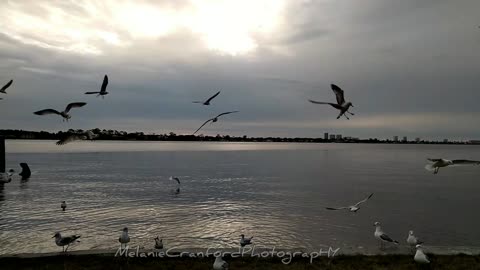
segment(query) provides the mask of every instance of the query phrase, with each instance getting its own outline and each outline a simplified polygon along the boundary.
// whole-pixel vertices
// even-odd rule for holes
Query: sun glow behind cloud
[[[259,35],[267,35],[277,30],[285,4],[283,0],[249,0],[239,1],[233,0],[227,1],[213,0],[209,1],[193,0],[186,2],[176,2],[170,5],[163,5],[155,4],[144,1],[95,1],[85,0],[73,3],[69,6],[52,1],[13,2],[9,1],[0,4],[0,11],[3,15],[0,19],[0,32],[23,43],[40,47],[84,54],[101,54],[108,50],[108,46],[130,46],[141,40],[155,40],[166,37],[179,31],[187,31],[204,42],[206,48],[222,53],[233,55],[239,55],[251,52],[261,45],[256,38]],[[31,12],[34,10],[42,10],[42,12]]]

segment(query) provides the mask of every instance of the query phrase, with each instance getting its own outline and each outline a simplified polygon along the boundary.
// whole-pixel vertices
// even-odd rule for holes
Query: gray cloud
[[[480,111],[476,104],[480,97],[478,82],[480,34],[476,12],[480,6],[479,1],[382,1],[378,0],[352,1],[288,1],[271,20],[277,24],[270,30],[253,27],[257,21],[249,18],[253,28],[248,28],[248,35],[236,28],[235,20],[224,24],[233,28],[225,40],[217,40],[223,28],[215,29],[212,40],[217,42],[218,48],[211,48],[207,41],[208,33],[181,24],[162,34],[154,29],[163,21],[145,21],[154,27],[140,35],[122,24],[115,9],[101,9],[99,2],[89,1],[65,2],[38,1],[8,2],[0,4],[0,10],[41,24],[45,18],[72,17],[71,24],[64,25],[49,21],[56,28],[46,32],[36,31],[9,17],[0,19],[0,29],[0,83],[14,78],[14,85],[1,102],[0,111],[4,116],[2,128],[61,130],[72,128],[99,128],[148,131],[160,133],[167,132],[188,133],[210,117],[222,111],[237,109],[241,112],[205,129],[206,134],[227,134],[257,136],[322,136],[323,131],[363,137],[390,137],[394,135],[430,138],[480,138],[477,117]],[[334,82],[346,90],[346,98],[354,102],[356,115],[351,121],[335,119],[337,113],[331,108],[307,103],[307,99],[335,101],[329,86]],[[71,123],[63,123],[54,117],[41,117],[31,114],[36,110],[48,107],[61,107],[71,101],[88,101],[87,107],[75,111]],[[186,13],[195,8],[189,1],[167,1],[160,4],[143,0],[140,4],[150,5],[161,11]],[[110,95],[104,100],[82,95],[86,90],[99,89],[104,73],[110,76]],[[218,90],[222,91],[211,107],[194,106],[191,101],[207,97]],[[219,48],[231,49],[249,39],[256,45],[248,51],[232,54]],[[239,44],[228,42],[236,37]],[[223,23],[213,21],[216,28]],[[104,1],[105,7],[114,2]],[[258,23],[268,24],[259,18]]]

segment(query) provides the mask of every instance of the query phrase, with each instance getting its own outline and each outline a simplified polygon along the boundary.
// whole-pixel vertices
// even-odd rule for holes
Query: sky
[[[214,124],[208,125],[199,133],[211,135],[294,137],[323,137],[324,132],[363,138],[391,138],[395,135],[412,138],[465,140],[480,139],[480,88],[480,24],[478,0],[316,0],[245,0],[239,1],[203,0],[77,0],[6,0],[0,3],[0,85],[6,84],[12,78],[14,83],[0,99],[1,129],[45,130],[50,131],[101,128],[162,134],[166,133],[191,134],[206,120],[222,112],[236,110],[241,112],[226,116]],[[329,87],[332,82],[345,90],[345,98],[354,104],[351,120],[335,118],[339,112],[329,106],[309,103],[308,99],[335,102],[335,96]],[[37,116],[32,112],[46,108],[63,109],[68,102],[88,102],[85,107],[72,110],[72,118],[68,123],[55,116]],[[98,91],[105,73],[109,76],[108,95],[103,99],[90,95],[84,95],[84,91]],[[191,102],[206,99],[218,91],[222,92],[208,107]]]

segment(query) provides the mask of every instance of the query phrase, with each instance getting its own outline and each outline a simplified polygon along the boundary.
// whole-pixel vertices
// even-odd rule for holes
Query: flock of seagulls
[[[338,85],[331,84],[331,88],[336,97],[336,103],[319,101],[309,99],[310,103],[325,105],[329,105],[340,111],[337,120],[343,116],[349,120],[348,115],[355,115],[348,110],[353,106],[352,102],[346,102],[344,92]],[[428,159],[431,163],[424,167],[435,174],[438,174],[440,168],[449,166],[466,165],[480,165],[480,161],[466,160]],[[54,109],[45,109],[34,112],[37,115],[58,115],[62,117],[62,121],[68,121],[71,119],[70,110],[74,108],[80,108],[85,106],[87,102],[74,102],[68,104],[63,111],[58,111]],[[417,249],[413,259],[419,263],[430,263],[421,246],[422,242],[410,230],[406,241],[411,247]],[[82,133],[76,133],[67,135],[55,144],[62,145],[79,140],[93,140],[98,136],[89,130]],[[379,222],[374,222],[375,227],[374,236],[380,243],[380,249],[383,249],[385,243],[398,245],[400,243],[393,239],[384,232],[381,227]],[[80,235],[74,235],[63,237],[58,231],[54,236],[56,245],[62,247],[62,251],[67,252],[69,245],[79,241]],[[355,213],[359,210],[361,205],[365,203],[372,198],[373,192],[364,199],[352,205],[339,207],[326,207],[327,210],[346,210]],[[107,89],[109,80],[107,75],[105,75],[101,86],[100,91],[94,91],[84,92],[88,95],[95,94],[99,97],[103,98],[108,94]],[[223,116],[240,112],[238,111],[227,111],[209,119],[202,124],[192,135],[194,135],[210,122],[215,123]],[[130,241],[127,226],[122,231],[118,240],[120,244],[120,248],[125,248]],[[222,257],[217,257],[212,268],[222,270],[228,269],[228,263],[224,261]],[[12,168],[6,173],[0,174],[0,184],[10,182],[15,172]],[[211,105],[212,100],[216,98],[221,92],[219,91],[204,101],[193,101],[193,103],[201,104],[205,106]],[[247,238],[242,234],[239,243],[241,247],[252,244],[253,237]],[[26,163],[21,163],[22,171],[21,176],[26,178],[30,177],[30,171]],[[155,249],[163,249],[163,240],[157,236],[155,239]],[[11,80],[0,89],[0,93],[7,94],[6,89],[13,85],[13,80]],[[175,194],[180,193],[180,178],[171,176],[169,180],[176,181],[178,185]],[[61,204],[62,211],[66,211],[67,205],[64,200]]]

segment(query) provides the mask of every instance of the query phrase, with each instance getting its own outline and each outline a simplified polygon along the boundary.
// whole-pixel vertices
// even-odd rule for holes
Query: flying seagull
[[[226,270],[230,269],[227,267],[229,266],[227,262],[223,260],[224,259],[220,256],[217,256],[213,265],[213,269],[216,270]]]
[[[170,180],[174,180],[177,181],[177,182],[180,186],[180,181],[178,177],[174,177],[172,176],[171,175]]]
[[[431,164],[426,164],[425,169],[429,171],[433,171],[433,175],[438,173],[440,168],[443,167],[452,166],[473,165],[480,165],[480,161],[468,160],[457,160],[437,159],[432,159],[428,158],[427,160],[428,160],[433,163]]]
[[[249,238],[245,238],[245,236],[246,235],[242,234],[241,235],[240,243],[241,247],[245,247],[246,245],[250,245],[253,238],[253,236]]]
[[[11,169],[6,173],[0,173],[0,184],[10,183],[12,180],[13,175],[15,171],[12,169]]]
[[[334,84],[331,84],[331,87],[336,96],[337,103],[322,102],[318,101],[311,100],[309,99],[310,102],[316,104],[327,104],[341,111],[337,118],[338,120],[341,116],[345,116],[348,120],[350,118],[345,114],[348,113],[354,116],[354,114],[349,111],[349,107],[354,107],[352,103],[350,102],[346,102],[344,98],[344,92],[341,88]]]
[[[205,105],[210,105],[210,101],[211,101],[220,94],[220,91],[218,91],[218,92],[205,101],[195,101],[192,103],[199,103]]]
[[[1,88],[0,89],[0,93],[2,93],[7,94],[6,89],[10,87],[12,85],[13,81],[14,80],[11,80]]]
[[[369,196],[353,205],[349,206],[333,208],[334,207],[326,207],[327,210],[340,210],[347,209],[351,212],[356,212],[360,209],[360,205],[370,199],[373,195],[373,193],[372,192]]]
[[[421,241],[415,236],[413,231],[411,230],[410,229],[409,234],[406,241],[407,241],[407,242],[410,246],[414,247],[419,244],[423,244],[423,242]]]
[[[158,237],[154,238],[155,242],[155,249],[163,249],[163,239],[161,239],[157,236]]]
[[[108,77],[106,74],[104,77],[100,91],[85,92],[85,94],[97,94],[97,96],[102,96],[102,98],[105,98],[103,97],[109,93],[106,90],[108,83]]]
[[[126,226],[123,230],[121,235],[118,240],[121,244],[121,249],[124,245],[125,246],[130,242],[130,238],[128,234],[128,229]]]
[[[61,120],[66,121],[67,121],[72,117],[67,113],[73,108],[79,108],[84,106],[88,103],[82,102],[75,102],[67,105],[64,111],[60,112],[56,110],[52,109],[46,109],[34,112],[34,114],[38,115],[42,115],[55,114],[60,115],[63,119]]]
[[[398,245],[398,241],[394,240],[388,236],[388,235],[383,232],[380,226],[380,222],[375,222],[374,225],[376,228],[375,232],[374,233],[374,237],[378,239],[380,242],[380,249],[383,249],[383,244],[386,242],[390,243],[394,243]]]
[[[236,113],[240,111],[232,111],[230,112],[225,112],[220,114],[215,117],[208,120],[203,123],[192,135],[196,134],[199,130],[209,122],[211,121],[213,123],[217,122],[219,117],[225,115],[233,113]]]
[[[55,238],[55,242],[57,246],[61,246],[63,252],[67,252],[69,245],[77,241],[81,236],[79,235],[74,235],[63,237],[61,236],[60,232],[58,232],[51,238]],[[66,245],[66,250],[65,248]]]
[[[431,263],[430,262],[428,258],[424,252],[423,253],[422,246],[419,244],[417,244],[416,247],[416,252],[414,256],[414,261],[418,263],[425,264]]]
[[[64,145],[71,142],[79,140],[92,140],[96,138],[98,136],[93,133],[91,130],[81,133],[72,133],[67,135],[55,143],[58,145]]]

